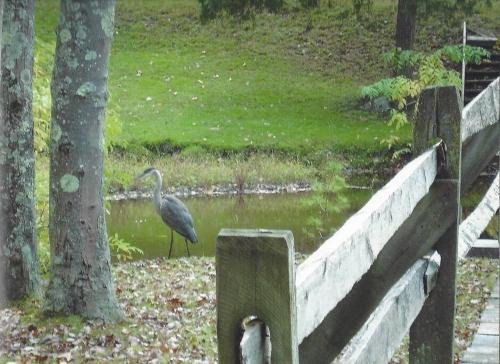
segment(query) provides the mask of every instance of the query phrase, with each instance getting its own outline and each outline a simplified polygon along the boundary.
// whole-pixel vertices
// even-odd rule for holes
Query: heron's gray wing
[[[197,241],[194,225],[192,217],[184,203],[174,196],[167,195],[164,199],[161,208],[161,215],[164,222],[181,235],[193,242]]]

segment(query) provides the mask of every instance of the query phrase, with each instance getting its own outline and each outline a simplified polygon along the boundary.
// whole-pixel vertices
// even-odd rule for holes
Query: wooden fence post
[[[441,264],[438,281],[417,318],[410,329],[410,363],[427,364],[453,364],[454,322],[455,312],[456,278],[460,200],[461,160],[461,136],[460,132],[462,104],[458,91],[454,86],[432,88],[424,91],[424,97],[419,108],[419,118],[426,118],[418,121],[415,125],[435,125],[435,133],[429,133],[430,127],[422,131],[415,130],[414,135],[423,138],[417,142],[420,148],[425,144],[424,140],[436,136],[442,139],[444,143],[444,154],[441,159],[441,166],[436,183],[446,184],[456,198],[456,206],[454,222],[436,244],[435,248],[441,256]]]
[[[232,364],[240,362],[241,323],[246,317],[254,316],[263,321],[270,330],[271,358],[273,363],[298,364],[298,349],[296,323],[294,247],[293,235],[290,231],[268,230],[248,230],[222,229],[217,239],[216,256],[217,325],[219,364]]]

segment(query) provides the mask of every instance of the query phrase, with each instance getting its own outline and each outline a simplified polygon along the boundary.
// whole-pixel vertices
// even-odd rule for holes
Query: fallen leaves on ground
[[[217,363],[215,275],[215,263],[213,258],[191,258],[170,260],[159,259],[114,265],[117,296],[126,316],[126,322],[111,324],[83,320],[75,316],[54,318],[44,318],[40,315],[41,301],[36,299],[25,300],[11,308],[0,311],[0,361],[70,363],[68,362],[189,363]],[[479,318],[489,296],[492,283],[498,275],[498,262],[484,259],[467,259],[461,263],[459,268],[456,337],[457,348],[460,353],[469,345],[477,328]],[[405,345],[398,352],[391,363],[407,363]],[[302,262],[305,256],[297,256],[297,260]]]
[[[157,363],[161,362],[182,363],[216,363],[215,263],[213,258],[192,258],[188,259],[166,260],[160,259],[120,264],[114,267],[117,296],[127,320],[123,323],[105,324],[101,322],[85,321],[75,318],[73,320],[42,318],[38,312],[42,304],[36,300],[24,302],[17,307],[0,311],[0,362],[3,358],[20,362],[38,361],[63,362],[108,362]],[[27,308],[34,313],[26,314]]]
[[[459,262],[457,274],[457,289],[455,327],[455,363],[459,363],[465,351],[471,344],[474,336],[478,329],[480,317],[485,308],[493,286],[499,275],[498,264],[498,260],[494,259],[467,258]],[[409,362],[408,355],[408,347],[409,339],[407,335],[404,340],[402,345],[389,364],[405,364]]]

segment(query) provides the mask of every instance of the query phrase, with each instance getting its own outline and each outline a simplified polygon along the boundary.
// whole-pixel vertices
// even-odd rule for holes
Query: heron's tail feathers
[[[198,240],[197,235],[194,229],[191,229],[189,233],[188,240],[189,240],[194,244],[198,243]]]

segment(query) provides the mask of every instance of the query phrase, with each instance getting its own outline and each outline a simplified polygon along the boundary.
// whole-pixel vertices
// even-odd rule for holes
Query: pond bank
[[[192,187],[184,186],[175,188],[175,187],[167,188],[164,193],[173,195],[177,197],[213,197],[243,195],[263,195],[287,193],[298,193],[309,192],[312,190],[310,182],[301,182],[299,183],[292,183],[283,185],[269,184],[261,184],[240,190],[236,184],[222,185],[206,187]],[[152,191],[143,189],[141,190],[132,190],[121,192],[116,192],[107,196],[105,200],[113,201],[136,200],[147,199],[152,198]],[[354,190],[372,190],[373,187],[352,185],[347,185],[347,189]]]
[[[163,193],[171,194],[180,197],[213,197],[234,195],[265,194],[292,193],[308,192],[311,191],[311,185],[305,181],[300,183],[292,183],[283,185],[271,184],[259,184],[250,188],[241,189],[235,184],[219,185],[215,185],[208,187],[190,187],[186,186],[176,187],[169,187]],[[151,189],[142,189],[114,193],[106,197],[107,200],[114,201],[130,200],[147,199],[152,197]]]

